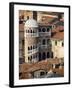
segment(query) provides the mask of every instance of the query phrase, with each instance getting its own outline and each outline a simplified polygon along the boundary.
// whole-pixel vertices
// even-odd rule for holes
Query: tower
[[[37,20],[32,19],[28,19],[25,24],[24,28],[25,32],[24,34],[25,42],[25,47],[24,52],[25,56],[24,54],[25,60],[25,62],[29,63],[33,63],[38,61],[38,49],[39,51],[38,46],[38,35],[39,37],[38,32],[38,25],[36,21]]]

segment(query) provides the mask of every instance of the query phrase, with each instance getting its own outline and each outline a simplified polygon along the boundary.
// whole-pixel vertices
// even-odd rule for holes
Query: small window
[[[27,21],[29,18],[29,16],[27,16]]]
[[[22,40],[22,45],[24,45],[24,40]]]
[[[28,32],[29,34],[29,29]]]
[[[39,28],[39,32],[41,32],[41,28]]]
[[[62,46],[63,48],[64,44],[62,41]]]
[[[28,59],[29,60],[30,60],[29,56]]]
[[[22,73],[19,73],[19,77],[23,76],[22,75]]]
[[[45,40],[44,38],[42,44],[45,45]]]
[[[24,19],[24,15],[22,15],[22,19]]]
[[[47,28],[47,32],[49,32],[49,28]]]
[[[31,59],[32,61],[32,57],[31,55]]]
[[[45,73],[44,72],[40,72],[40,76],[44,75]]]
[[[51,57],[50,56],[49,52],[47,52],[47,58]]]
[[[42,32],[45,32],[47,30],[44,28],[42,28]]]
[[[55,45],[57,46],[57,41],[55,41]]]
[[[32,47],[31,45],[31,49],[32,51]]]
[[[32,29],[31,32],[32,34]]]
[[[28,50],[30,50],[30,47],[28,47]]]

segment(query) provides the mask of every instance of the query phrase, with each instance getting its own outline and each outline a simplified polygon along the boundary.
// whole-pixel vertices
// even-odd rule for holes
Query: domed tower
[[[29,63],[33,63],[38,61],[38,25],[36,20],[32,19],[28,19],[25,24],[24,28],[25,32],[24,34],[25,40],[25,51],[24,49],[25,57],[25,62]]]

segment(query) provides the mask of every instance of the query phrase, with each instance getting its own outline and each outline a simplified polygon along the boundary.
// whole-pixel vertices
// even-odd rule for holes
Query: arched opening
[[[31,49],[32,51],[32,47],[31,45]]]
[[[64,44],[62,41],[62,46],[63,48]]]
[[[44,51],[42,57],[43,60],[46,59],[46,55]]]
[[[30,50],[30,47],[28,47],[28,50]]]
[[[47,30],[44,28],[42,28],[42,32],[45,32]]]
[[[47,29],[47,32],[49,32],[49,26]]]
[[[32,34],[32,29],[31,32]]]
[[[48,51],[47,54],[47,58],[50,58],[50,55]]]
[[[41,61],[41,53],[39,53],[39,61]]]
[[[41,71],[43,72],[40,72],[40,76],[45,75],[45,72]]]
[[[41,32],[41,28],[39,28],[39,32]]]
[[[28,32],[29,34],[29,29]]]
[[[45,40],[44,38],[42,44],[45,45]]]

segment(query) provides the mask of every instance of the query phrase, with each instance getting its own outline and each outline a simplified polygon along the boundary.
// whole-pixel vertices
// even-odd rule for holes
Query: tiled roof
[[[58,27],[53,30],[52,29],[52,34],[51,38],[54,39],[64,39],[64,27],[62,26],[58,26]]]
[[[24,72],[33,72],[37,70],[50,70],[51,68],[51,64],[58,64],[59,63],[59,59],[51,59],[49,60],[45,60],[31,64],[29,63],[20,64],[20,70],[19,71],[23,73]]]

